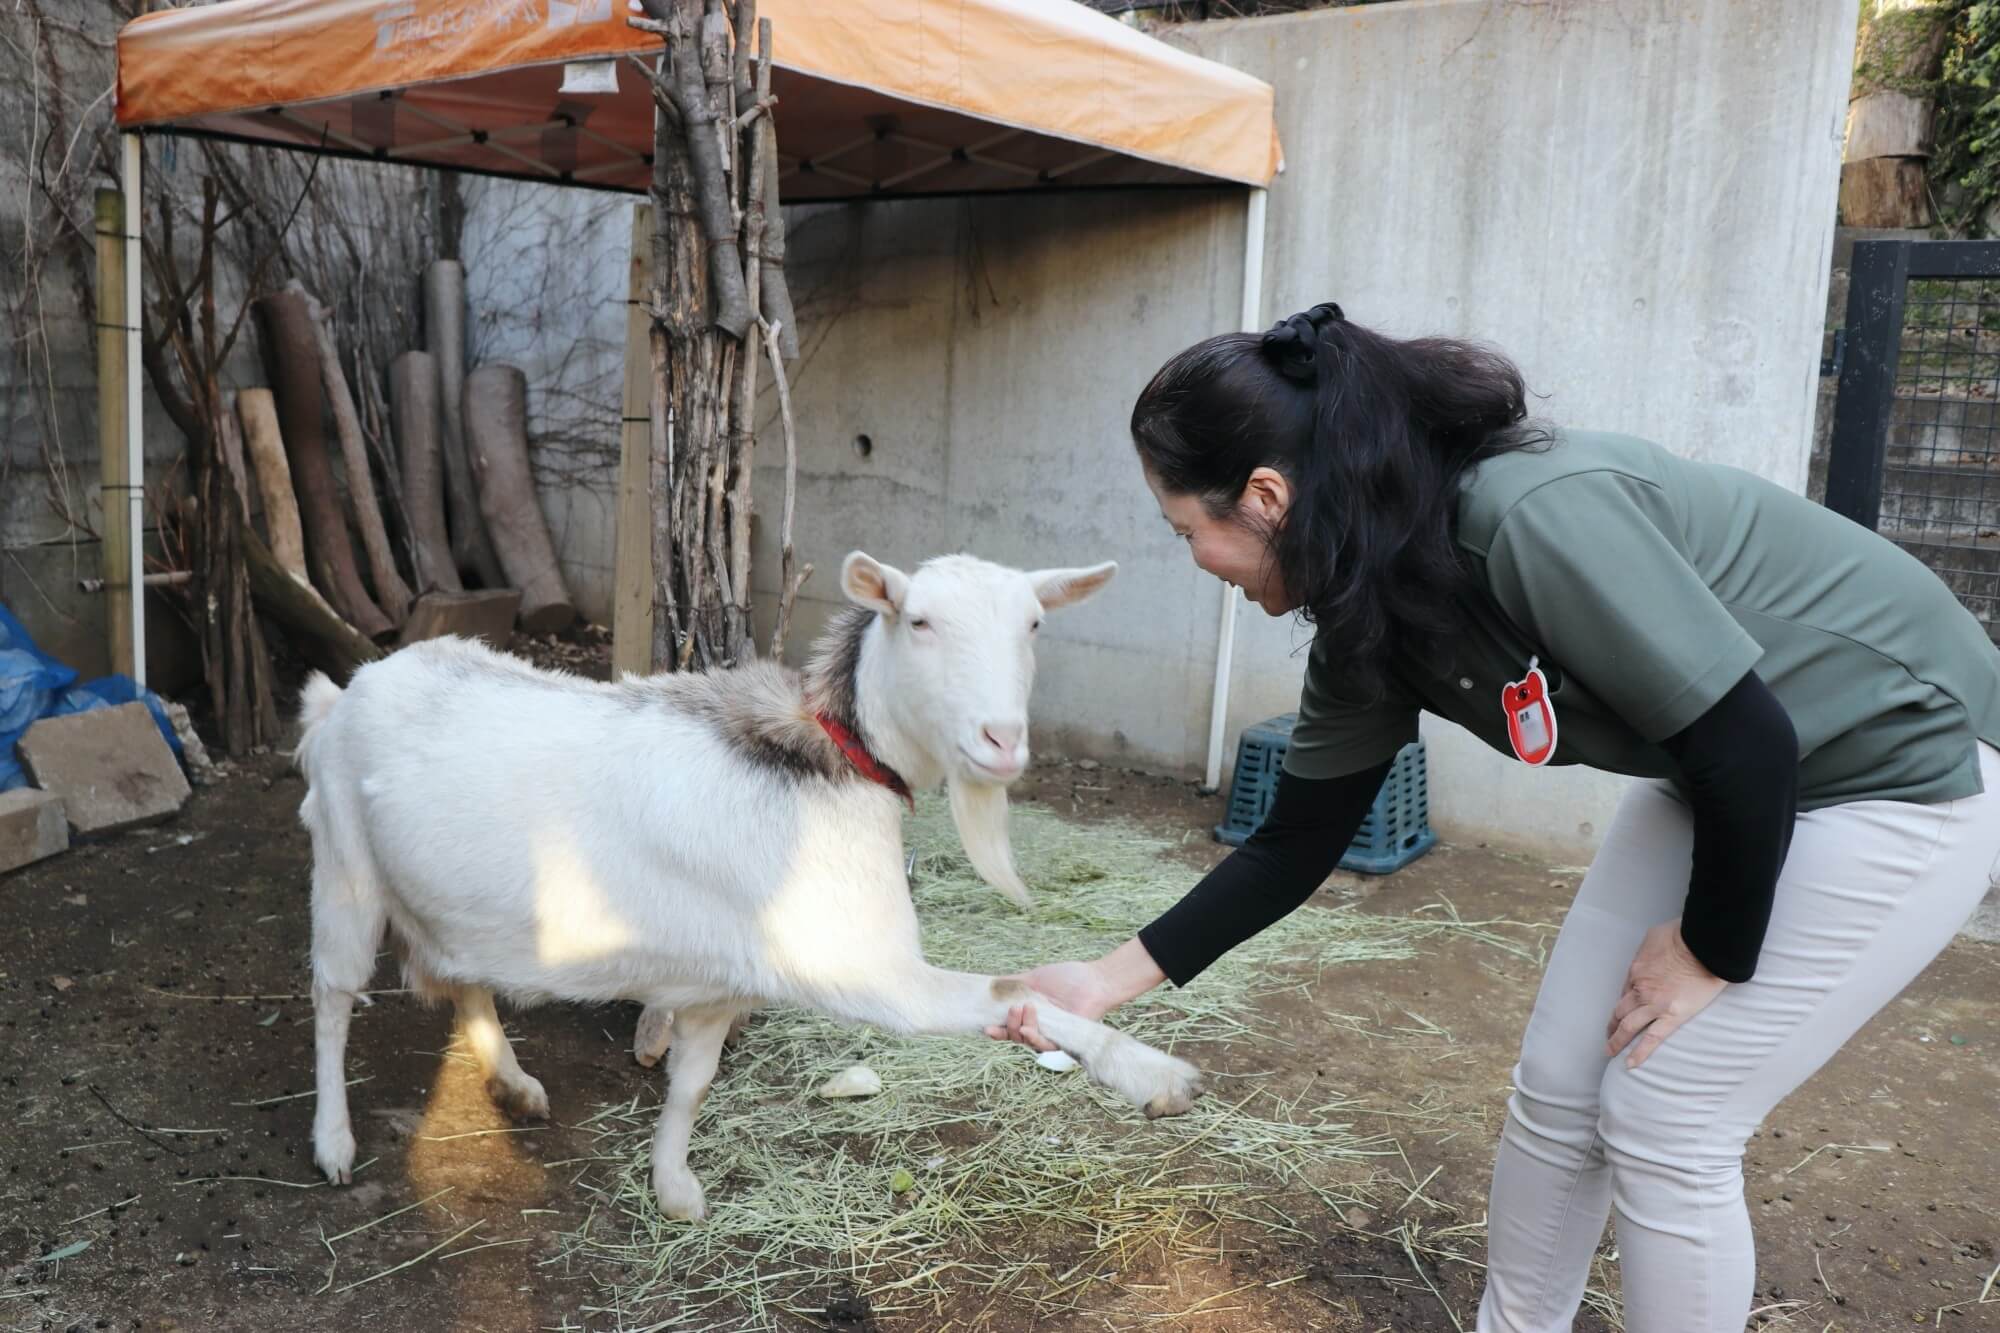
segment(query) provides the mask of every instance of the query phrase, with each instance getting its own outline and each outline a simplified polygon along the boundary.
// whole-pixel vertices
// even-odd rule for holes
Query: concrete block
[[[0,873],[19,868],[67,850],[70,842],[63,799],[48,792],[31,788],[18,788],[0,793]]]
[[[18,747],[22,762],[35,785],[62,798],[72,830],[79,835],[106,833],[160,821],[177,812],[192,793],[186,778],[144,704],[134,703],[36,722],[21,738]]]
[[[519,590],[499,589],[456,593],[429,592],[417,600],[403,628],[399,642],[404,645],[449,634],[482,639],[501,652],[507,648],[522,596]]]

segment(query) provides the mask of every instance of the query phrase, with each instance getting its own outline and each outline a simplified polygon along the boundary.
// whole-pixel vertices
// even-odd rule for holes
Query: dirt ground
[[[580,1122],[596,1104],[656,1096],[656,1078],[629,1059],[634,1007],[551,1007],[509,1018],[524,1064],[551,1092],[553,1123],[524,1132],[491,1107],[467,1061],[449,1053],[449,1017],[391,994],[356,1015],[348,1060],[364,1169],[349,1190],[318,1185],[309,1150],[312,1018],[305,994],[307,841],[295,818],[303,784],[277,756],[263,756],[197,796],[174,822],[91,845],[0,880],[0,1329],[576,1331],[622,1326],[609,1316],[581,1317],[599,1276],[560,1261],[555,1236],[581,1219],[593,1189]],[[1183,1329],[1228,1333],[1314,1329],[1422,1333],[1471,1327],[1489,1168],[1516,1042],[1575,873],[1475,847],[1446,847],[1388,879],[1335,878],[1320,899],[1402,914],[1449,902],[1467,920],[1503,919],[1510,948],[1449,936],[1416,961],[1326,970],[1275,1002],[1285,1042],[1194,1054],[1220,1075],[1261,1075],[1357,1102],[1356,1129],[1394,1137],[1361,1209],[1292,1219],[1309,1240],[1219,1230],[1214,1252],[1151,1268],[1105,1264],[1089,1318],[967,1301],[943,1319],[870,1318],[828,1282],[828,1310],[798,1328]],[[1821,1330],[2000,1329],[2000,1299],[1976,1306],[2000,1245],[2000,949],[1962,939],[1766,1125],[1748,1153],[1749,1200],[1760,1243],[1759,1326]],[[1036,767],[1017,794],[1078,820],[1117,815],[1182,839],[1192,874],[1218,854],[1205,835],[1221,805],[1178,782],[1052,761]],[[1579,1330],[1614,1326],[1587,1312]]]

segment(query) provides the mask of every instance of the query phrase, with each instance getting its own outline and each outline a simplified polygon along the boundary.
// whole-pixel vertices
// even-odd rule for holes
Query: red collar
[[[855,769],[868,779],[894,792],[914,811],[914,797],[903,778],[871,753],[862,739],[846,726],[823,712],[815,713],[816,721]]]

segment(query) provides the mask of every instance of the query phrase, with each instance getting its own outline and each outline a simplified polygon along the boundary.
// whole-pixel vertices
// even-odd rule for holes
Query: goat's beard
[[[982,880],[992,886],[1017,907],[1026,911],[1030,905],[1029,894],[1015,868],[1009,833],[1007,788],[1002,784],[974,782],[952,772],[947,779],[951,813],[969,861]]]

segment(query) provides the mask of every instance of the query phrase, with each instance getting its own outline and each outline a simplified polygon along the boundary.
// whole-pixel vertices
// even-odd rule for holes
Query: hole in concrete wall
[[[870,457],[874,446],[870,435],[863,433],[857,435],[853,441],[853,448],[858,457],[865,459]]]

